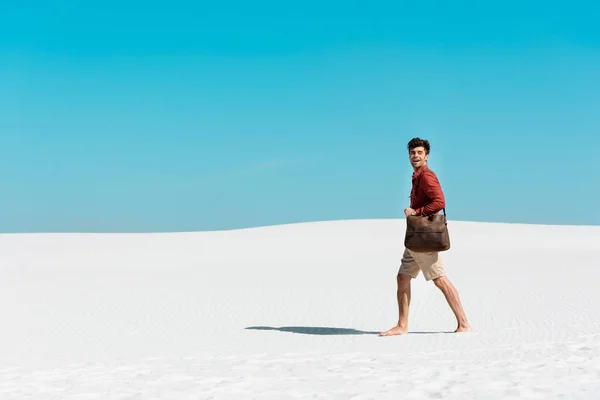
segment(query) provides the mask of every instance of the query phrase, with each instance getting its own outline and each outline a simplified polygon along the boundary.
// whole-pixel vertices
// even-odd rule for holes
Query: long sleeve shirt
[[[414,209],[417,215],[428,215],[437,214],[443,209],[445,209],[445,198],[440,184],[436,174],[425,165],[420,170],[414,173],[412,177],[412,189],[410,199],[411,208]]]

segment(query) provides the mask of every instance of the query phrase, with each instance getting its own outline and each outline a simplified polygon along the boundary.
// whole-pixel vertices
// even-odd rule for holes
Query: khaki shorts
[[[408,274],[413,278],[417,277],[420,271],[423,271],[423,274],[426,280],[429,281],[445,275],[445,270],[444,265],[438,252],[414,252],[408,249],[405,249],[401,262],[401,264],[398,273]]]

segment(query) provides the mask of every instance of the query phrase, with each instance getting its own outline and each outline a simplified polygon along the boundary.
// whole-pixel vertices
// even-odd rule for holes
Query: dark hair
[[[428,140],[422,139],[418,137],[415,138],[411,139],[408,143],[407,147],[409,152],[413,149],[417,147],[424,147],[427,155],[430,151],[430,144]]]

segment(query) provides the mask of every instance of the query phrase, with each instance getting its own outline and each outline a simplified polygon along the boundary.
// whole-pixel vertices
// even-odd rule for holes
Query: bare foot
[[[459,326],[455,331],[455,333],[465,332],[469,332],[473,330],[472,329],[469,325],[465,326]]]
[[[391,336],[402,335],[406,335],[408,332],[407,328],[403,328],[397,325],[393,328],[387,331],[383,332],[380,333],[380,336]]]

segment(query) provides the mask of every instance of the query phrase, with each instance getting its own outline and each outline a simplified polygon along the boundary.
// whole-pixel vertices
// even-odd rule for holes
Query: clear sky
[[[451,220],[560,224],[600,224],[600,120],[600,3],[591,1],[413,2],[302,1],[148,2],[107,0],[102,2],[4,1],[0,7],[0,232],[124,232],[216,230],[308,221],[365,218],[403,218],[402,210],[408,206],[411,171],[405,144],[415,135],[431,140],[430,166],[439,175],[447,200],[447,213]]]

